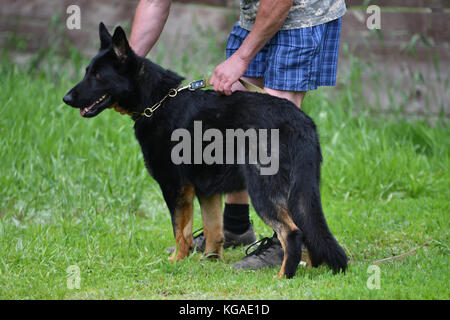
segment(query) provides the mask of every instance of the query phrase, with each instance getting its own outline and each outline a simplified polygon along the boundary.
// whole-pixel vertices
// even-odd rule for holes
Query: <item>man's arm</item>
[[[135,13],[130,39],[130,45],[136,53],[141,56],[146,56],[158,39],[163,29],[169,14],[171,2],[171,0],[140,0]]]
[[[245,72],[251,61],[255,56],[282,26],[288,14],[293,3],[293,0],[280,0],[276,1],[270,0],[261,0],[254,24],[251,31],[243,42],[240,48],[231,56],[217,67],[214,71],[210,82],[214,87],[214,91],[222,92],[228,95],[231,94],[231,87]]]

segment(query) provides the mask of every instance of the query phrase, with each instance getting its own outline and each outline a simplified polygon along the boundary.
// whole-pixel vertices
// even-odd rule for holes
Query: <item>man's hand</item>
[[[209,84],[214,86],[214,91],[231,95],[231,87],[246,71],[251,61],[270,39],[281,27],[289,13],[294,0],[280,0],[276,1],[270,0],[261,0],[254,24],[250,32],[237,51],[225,61],[218,66],[214,71]]]
[[[239,55],[237,50],[233,55],[216,67],[210,80],[210,84],[214,86],[214,91],[228,95],[232,93],[231,89],[232,85],[240,79],[246,71],[248,67],[249,63],[243,59]]]

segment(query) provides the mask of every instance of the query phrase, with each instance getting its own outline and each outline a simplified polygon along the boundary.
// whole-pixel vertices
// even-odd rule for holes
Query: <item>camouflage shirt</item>
[[[283,30],[295,29],[309,27],[325,23],[336,19],[344,15],[346,11],[346,8],[344,0],[295,0],[285,21],[281,28]],[[240,0],[240,26],[247,30],[251,30],[256,17],[260,0]]]

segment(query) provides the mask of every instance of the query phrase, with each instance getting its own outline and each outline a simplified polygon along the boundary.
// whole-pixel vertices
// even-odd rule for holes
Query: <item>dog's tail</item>
[[[291,180],[290,191],[288,201],[288,208],[296,225],[300,228],[304,235],[304,242],[308,250],[312,265],[315,267],[323,263],[327,264],[334,272],[345,271],[347,267],[347,257],[343,248],[339,245],[329,229],[322,210],[319,187],[320,179],[320,166],[322,159],[318,138],[316,134],[305,140],[305,136],[292,140],[291,147]]]

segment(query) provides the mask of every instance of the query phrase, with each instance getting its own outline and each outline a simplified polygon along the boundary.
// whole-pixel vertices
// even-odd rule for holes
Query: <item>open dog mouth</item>
[[[105,94],[99,98],[94,102],[90,105],[85,107],[80,108],[80,115],[87,118],[95,116],[108,107],[112,104],[112,100],[110,95],[106,94]]]

